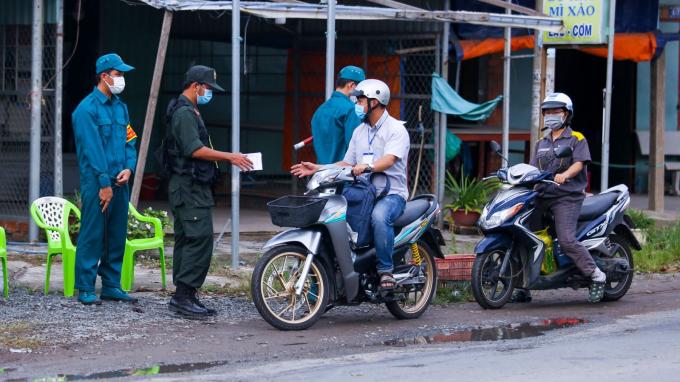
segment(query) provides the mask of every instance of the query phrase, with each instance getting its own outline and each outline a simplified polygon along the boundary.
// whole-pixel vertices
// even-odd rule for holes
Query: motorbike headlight
[[[517,214],[523,207],[525,203],[518,203],[508,208],[494,213],[489,216],[489,212],[486,206],[480,219],[480,224],[483,229],[490,229],[499,226],[509,219]]]

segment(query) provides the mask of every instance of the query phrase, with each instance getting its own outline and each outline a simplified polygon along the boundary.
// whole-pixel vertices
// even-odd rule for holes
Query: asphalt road
[[[485,311],[474,303],[434,306],[418,320],[396,321],[384,308],[367,305],[332,309],[316,325],[304,332],[282,332],[272,328],[258,317],[231,321],[204,322],[188,321],[172,326],[150,328],[144,334],[125,341],[83,342],[78,344],[29,354],[0,354],[0,380],[32,381],[37,378],[48,381],[58,376],[66,376],[66,380],[102,379],[201,380],[313,380],[316,376],[325,380],[394,380],[405,375],[415,378],[430,377],[445,381],[578,380],[584,378],[595,381],[626,380],[680,381],[680,278],[673,275],[637,276],[630,291],[620,302],[587,304],[585,291],[562,290],[537,293],[531,304],[513,304],[497,311]]]

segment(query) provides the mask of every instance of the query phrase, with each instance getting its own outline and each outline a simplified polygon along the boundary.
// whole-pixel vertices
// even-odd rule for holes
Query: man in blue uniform
[[[137,302],[120,288],[120,275],[127,230],[129,192],[128,182],[136,165],[137,155],[135,145],[136,135],[130,124],[127,106],[118,96],[125,87],[124,73],[134,69],[131,65],[126,65],[118,54],[105,54],[96,61],[97,84],[92,92],[84,98],[72,114],[72,123],[74,131],[80,174],[80,189],[82,200],[81,227],[77,243],[75,288],[79,290],[78,300],[85,305],[102,304],[95,292],[96,275],[100,275],[102,282],[101,299],[130,302]]]
[[[348,96],[356,88],[357,84],[365,79],[365,74],[362,68],[354,66],[347,66],[340,70],[336,82],[336,89],[328,100],[323,103],[315,112],[311,121],[312,129],[313,143],[317,158],[317,164],[330,164],[342,161],[347,150],[354,130],[363,122],[354,114],[355,106]]]

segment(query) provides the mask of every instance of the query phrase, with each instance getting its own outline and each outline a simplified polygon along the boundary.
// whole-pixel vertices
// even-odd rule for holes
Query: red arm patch
[[[137,136],[135,132],[132,128],[130,124],[128,124],[127,129],[127,137],[126,142],[130,142],[132,140],[137,138]]]

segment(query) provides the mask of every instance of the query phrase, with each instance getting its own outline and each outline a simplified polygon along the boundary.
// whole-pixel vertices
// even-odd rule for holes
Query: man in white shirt
[[[356,97],[355,112],[363,122],[353,133],[348,150],[343,160],[335,164],[339,166],[352,166],[354,175],[358,176],[366,172],[383,172],[388,178],[391,184],[387,195],[377,201],[371,216],[374,240],[382,289],[393,289],[395,285],[392,260],[394,241],[394,230],[393,223],[403,212],[408,194],[406,175],[408,154],[410,146],[410,139],[403,122],[391,117],[386,110],[390,97],[389,87],[383,82],[375,79],[367,79],[358,84],[352,95]],[[291,174],[302,177],[311,175],[320,169],[320,165],[308,162],[303,162],[292,167]],[[379,194],[385,188],[385,180],[377,177],[375,185]]]

